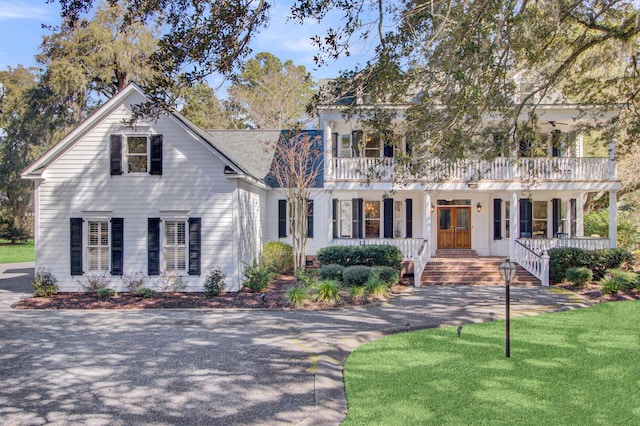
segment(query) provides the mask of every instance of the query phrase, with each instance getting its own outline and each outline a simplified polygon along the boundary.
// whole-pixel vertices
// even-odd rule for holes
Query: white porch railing
[[[415,254],[413,258],[414,285],[414,287],[421,287],[421,278],[427,263],[430,259],[430,248],[428,240],[424,240],[418,251]]]
[[[535,239],[523,238],[516,240],[515,251],[515,261],[537,278],[541,280],[543,286],[549,286],[549,257],[547,253],[551,248],[566,247],[570,247],[588,250],[599,250],[609,248],[609,238],[599,238],[583,237],[581,238],[571,238]]]
[[[396,246],[402,252],[404,260],[413,260],[415,255],[420,248],[424,240],[415,238],[397,239],[373,239],[369,238],[365,239],[345,239],[332,239],[332,245],[356,246],[363,245],[389,245]]]
[[[529,248],[519,240],[516,240],[515,249],[515,259],[511,259],[519,264],[526,270],[541,281],[543,286],[549,286],[549,257],[546,253],[538,254]]]
[[[571,247],[589,250],[597,250],[609,248],[609,238],[579,237],[581,238],[566,238],[540,239],[520,238],[519,240],[523,245],[539,255],[553,248],[562,247]]]
[[[617,177],[611,173],[609,158],[555,158],[520,158],[514,165],[509,158],[497,158],[492,161],[472,160],[462,160],[452,165],[446,166],[439,160],[432,160],[420,171],[421,179],[434,182],[446,180],[467,182],[484,180],[497,181],[520,179],[564,181],[604,181],[613,180]],[[390,181],[395,162],[393,158],[331,158],[329,177],[339,181],[359,181],[367,177],[374,181]]]

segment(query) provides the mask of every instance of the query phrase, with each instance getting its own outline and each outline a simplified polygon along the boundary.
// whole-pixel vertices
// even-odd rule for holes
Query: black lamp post
[[[515,276],[516,270],[516,265],[507,258],[498,268],[502,279],[505,281],[506,287],[506,339],[505,343],[506,345],[506,349],[505,353],[506,357],[510,357],[510,283]]]

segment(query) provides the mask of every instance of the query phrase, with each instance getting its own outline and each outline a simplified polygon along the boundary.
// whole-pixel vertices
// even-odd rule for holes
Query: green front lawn
[[[601,304],[587,309],[515,319],[511,322],[511,359],[504,357],[505,321],[463,326],[461,337],[457,337],[455,328],[435,329],[394,335],[363,345],[350,355],[345,366],[345,383],[349,412],[344,425],[507,424],[547,425],[640,424],[640,301]]]
[[[35,260],[34,241],[30,239],[27,244],[22,244],[18,243],[14,244],[10,244],[9,241],[0,240],[0,263],[11,263],[32,262]]]

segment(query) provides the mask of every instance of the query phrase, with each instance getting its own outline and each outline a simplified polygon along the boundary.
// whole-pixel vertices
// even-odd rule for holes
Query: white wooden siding
[[[39,207],[39,225],[37,266],[49,267],[58,279],[61,291],[81,290],[79,277],[70,277],[70,232],[69,217],[86,217],[93,212],[107,212],[110,217],[124,218],[124,273],[147,272],[147,218],[175,215],[167,211],[175,211],[187,217],[198,217],[202,218],[201,269],[203,274],[216,265],[234,281],[228,285],[237,288],[237,258],[230,243],[233,237],[233,198],[238,182],[224,175],[224,164],[199,140],[167,116],[162,116],[156,121],[150,122],[150,132],[163,135],[163,176],[135,175],[109,176],[109,135],[122,131],[122,121],[129,116],[129,110],[124,106],[143,100],[130,97],[115,112],[93,127],[59,158],[49,165],[44,174],[44,183],[40,185],[38,193]],[[202,277],[188,276],[189,289],[202,291]],[[153,288],[157,277],[146,278],[145,285]],[[113,277],[111,285],[116,288],[122,283],[119,277]]]

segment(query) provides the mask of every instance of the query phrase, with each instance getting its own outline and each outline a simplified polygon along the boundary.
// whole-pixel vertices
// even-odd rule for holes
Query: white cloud
[[[50,11],[43,7],[32,5],[16,4],[3,1],[0,1],[0,21],[15,19],[39,19],[37,20],[47,19],[51,17]]]

